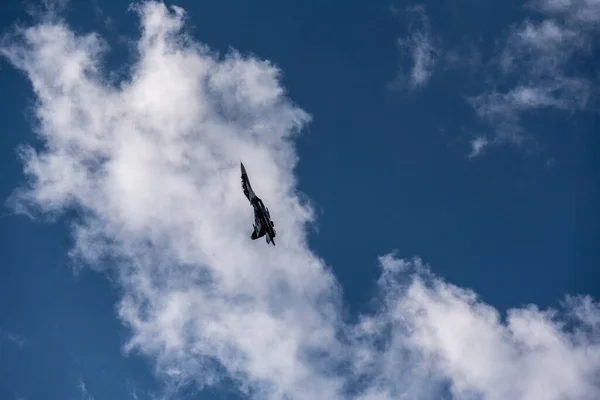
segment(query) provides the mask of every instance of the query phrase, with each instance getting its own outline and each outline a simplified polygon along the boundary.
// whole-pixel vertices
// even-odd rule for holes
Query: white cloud
[[[529,3],[528,8],[541,13],[542,20],[533,21],[528,19],[512,27],[494,63],[497,70],[494,79],[494,88],[469,100],[480,117],[492,124],[493,130],[488,139],[490,144],[500,144],[508,142],[519,143],[525,134],[520,121],[522,113],[535,109],[550,108],[565,111],[580,111],[586,109],[595,93],[594,84],[595,77],[574,66],[576,62],[587,61],[592,57],[592,43],[600,25],[600,2],[595,0],[540,0]],[[503,85],[508,89],[498,92],[495,85]]]
[[[587,298],[569,297],[564,309],[578,320],[569,328],[560,324],[565,312],[543,312],[531,307],[511,311],[506,321],[471,293],[434,277],[419,260],[407,261],[388,255],[381,258],[382,273],[378,288],[380,307],[373,315],[363,315],[356,325],[342,321],[340,288],[326,264],[306,246],[307,225],[313,219],[310,207],[299,200],[293,170],[297,160],[293,137],[311,117],[287,99],[274,65],[235,53],[220,57],[181,33],[186,13],[151,1],[136,7],[143,26],[129,80],[117,85],[109,83],[99,61],[108,47],[97,35],[76,35],[63,23],[42,22],[6,40],[0,51],[29,78],[37,97],[37,131],[47,146],[21,151],[29,181],[15,196],[20,209],[33,215],[58,214],[72,208],[80,213],[72,228],[76,241],[72,257],[97,269],[112,268],[120,287],[119,318],[132,330],[127,349],[151,356],[159,376],[174,385],[217,385],[224,376],[232,378],[246,397],[276,399],[347,399],[438,398],[449,388],[457,399],[474,393],[481,398],[545,399],[598,397],[600,390],[594,378],[600,371],[598,304]],[[252,212],[240,188],[239,160],[244,160],[255,189],[272,212],[279,238],[276,248],[250,240]]]
[[[398,260],[389,255],[381,259],[383,271],[379,284],[381,292],[385,294],[381,314],[364,320],[358,329],[369,338],[374,327],[387,327],[389,333],[384,338],[385,344],[379,352],[365,351],[376,364],[378,386],[374,385],[369,398],[396,398],[412,389],[407,398],[421,398],[426,382],[430,390],[438,390],[446,381],[454,398],[513,399],[596,399],[600,392],[598,373],[600,367],[599,304],[586,297],[567,298],[566,309],[577,322],[574,330],[567,329],[555,310],[542,311],[533,305],[518,309],[509,310],[505,319],[493,308],[481,302],[473,292],[444,282],[430,273],[427,267],[418,259],[411,262]],[[408,280],[400,274],[413,271]]]

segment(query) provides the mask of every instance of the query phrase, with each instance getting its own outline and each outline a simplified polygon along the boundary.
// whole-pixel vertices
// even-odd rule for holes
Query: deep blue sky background
[[[542,307],[556,306],[566,293],[600,295],[600,163],[596,154],[600,140],[593,130],[598,117],[590,113],[565,114],[542,111],[529,115],[524,127],[536,137],[536,145],[525,150],[510,146],[494,148],[479,158],[469,159],[469,140],[486,128],[463,98],[484,91],[483,73],[464,70],[440,71],[421,91],[401,92],[385,89],[397,74],[401,59],[395,40],[407,34],[407,19],[393,15],[390,6],[400,10],[413,3],[381,1],[358,2],[264,1],[259,3],[220,1],[181,1],[174,3],[187,10],[194,36],[211,47],[225,52],[230,46],[272,61],[283,70],[283,82],[291,98],[314,117],[309,129],[298,139],[300,190],[310,198],[318,213],[318,231],[311,235],[311,247],[334,268],[352,314],[366,306],[378,274],[376,257],[397,248],[401,257],[420,256],[436,274],[457,285],[471,288],[500,311],[532,302]],[[5,208],[0,225],[0,399],[82,398],[77,385],[81,378],[96,399],[120,399],[158,390],[150,365],[135,357],[124,358],[119,352],[127,334],[115,317],[114,307],[118,295],[104,276],[85,270],[74,276],[66,254],[72,245],[63,219],[51,225],[14,216]],[[494,50],[494,41],[504,35],[508,26],[527,15],[520,2],[458,1],[426,3],[432,30],[443,38],[445,45],[475,44],[486,62]],[[33,96],[27,81],[3,60],[0,64],[0,86],[2,90],[0,153],[0,197],[4,200],[24,181],[15,150],[19,144],[35,141],[28,112]],[[92,2],[81,1],[68,6],[66,20],[80,31],[98,30],[114,48],[108,60],[112,68],[125,68],[128,41],[138,36],[137,15],[127,11],[127,3],[118,1],[102,2],[100,14]],[[20,1],[9,0],[1,7],[0,28],[4,34],[16,20],[31,21]]]

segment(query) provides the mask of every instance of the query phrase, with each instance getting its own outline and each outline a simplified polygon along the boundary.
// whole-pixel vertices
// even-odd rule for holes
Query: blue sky
[[[600,305],[600,208],[599,136],[594,131],[598,114],[598,34],[600,30],[600,2],[575,0],[406,2],[260,2],[217,1],[153,3],[47,1],[42,3],[9,0],[0,14],[0,85],[3,94],[0,193],[5,204],[1,218],[0,309],[0,398],[5,399],[389,399],[405,398],[492,399],[594,399],[600,397]],[[255,189],[272,212],[278,234],[277,247],[249,239],[253,214],[240,188],[239,161],[243,159]]]

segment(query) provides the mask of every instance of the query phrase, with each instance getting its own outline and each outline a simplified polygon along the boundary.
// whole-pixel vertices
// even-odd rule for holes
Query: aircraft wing
[[[249,199],[250,199],[250,188],[249,179],[245,168],[242,162],[241,164],[240,162],[241,172],[242,188],[245,196]]]
[[[260,231],[259,229],[258,231],[256,225],[254,225],[254,229],[251,235],[251,239],[254,240],[264,236],[266,232],[263,226],[261,225]]]

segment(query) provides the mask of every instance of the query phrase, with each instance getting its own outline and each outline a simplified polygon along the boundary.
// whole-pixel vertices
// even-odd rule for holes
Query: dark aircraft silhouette
[[[253,191],[245,168],[242,162],[241,164],[240,162],[241,168],[242,188],[245,195],[253,206],[255,222],[253,225],[254,230],[251,235],[251,239],[254,240],[266,235],[266,242],[275,245],[274,239],[276,235],[273,222],[270,217],[269,210],[264,205],[262,201]]]

